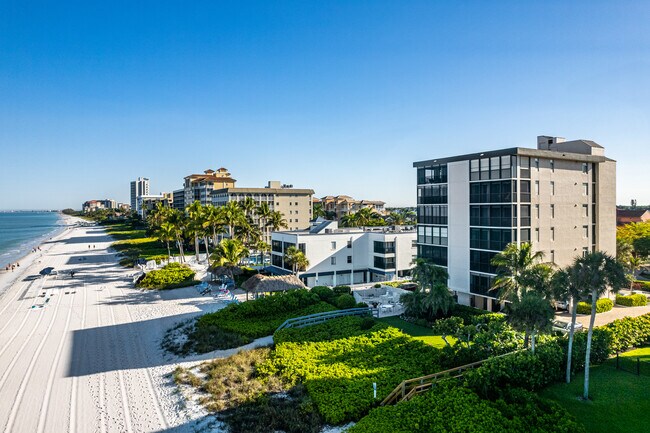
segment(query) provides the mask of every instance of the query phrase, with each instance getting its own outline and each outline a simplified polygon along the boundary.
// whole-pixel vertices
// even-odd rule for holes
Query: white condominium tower
[[[447,268],[450,277],[448,285],[458,296],[458,303],[498,311],[497,292],[490,289],[495,272],[490,260],[510,242],[530,242],[534,250],[544,252],[544,260],[565,267],[577,256],[597,250],[615,254],[616,216],[615,196],[616,162],[604,156],[604,148],[591,140],[566,141],[560,137],[539,136],[536,149],[510,148],[416,162],[417,174],[417,254]]]
[[[150,190],[149,179],[147,178],[138,177],[138,179],[130,182],[130,191],[131,211],[139,211],[138,206],[138,196],[145,196],[150,194]]]

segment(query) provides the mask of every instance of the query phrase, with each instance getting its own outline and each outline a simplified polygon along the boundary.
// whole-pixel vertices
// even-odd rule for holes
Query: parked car
[[[571,322],[567,322],[559,320],[554,320],[552,323],[552,330],[555,332],[568,333],[571,328]],[[583,331],[584,327],[580,322],[575,322],[574,332],[579,332]]]
[[[569,305],[568,301],[555,301],[554,304],[555,309],[558,310],[567,310],[569,309]]]

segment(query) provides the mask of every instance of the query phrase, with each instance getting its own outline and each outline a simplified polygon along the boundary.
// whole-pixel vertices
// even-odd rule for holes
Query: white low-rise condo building
[[[337,222],[319,219],[309,229],[292,231],[272,232],[271,271],[280,274],[291,272],[292,267],[285,262],[285,252],[289,247],[294,246],[304,253],[309,261],[309,267],[297,274],[308,287],[323,285],[332,286],[387,281],[408,276],[412,268],[416,252],[416,233],[414,227],[385,227],[339,228]]]
[[[492,310],[499,309],[496,291],[490,290],[495,270],[490,260],[510,242],[530,242],[534,250],[544,252],[545,260],[562,267],[571,263],[575,257],[596,250],[616,254],[616,162],[604,156],[604,148],[591,140],[566,141],[559,137],[539,136],[536,149],[511,148],[416,162],[418,215],[417,240],[418,257],[429,259],[449,270],[449,288],[457,293],[459,303]]]

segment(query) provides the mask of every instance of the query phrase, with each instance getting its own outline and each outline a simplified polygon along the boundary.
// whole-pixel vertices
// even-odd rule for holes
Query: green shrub
[[[356,307],[356,302],[355,297],[349,294],[341,294],[341,295],[337,297],[335,301],[335,305],[340,309],[345,309],[352,308]]]
[[[375,288],[381,288],[381,284],[379,283],[377,283],[372,286]]]
[[[523,390],[511,390],[501,399],[494,402],[482,399],[469,389],[447,383],[442,383],[430,391],[394,406],[387,406],[376,408],[347,431],[351,433],[411,433],[450,432],[495,433],[499,432],[522,433],[536,432],[563,433],[569,432],[584,433],[585,429],[564,409],[555,403],[543,400],[534,394]]]
[[[187,286],[194,283],[195,272],[188,267],[177,263],[171,263],[158,270],[149,271],[142,280],[138,283],[138,287],[141,287],[149,289],[168,289]]]
[[[331,303],[332,301],[336,296],[333,291],[333,290],[326,286],[316,286],[311,289],[311,293],[313,293],[317,295],[323,301]]]
[[[206,314],[198,318],[194,326],[188,333],[188,340],[183,352],[192,352],[203,353],[218,349],[224,349],[241,346],[248,343],[254,339],[270,335],[287,319],[311,314],[337,310],[333,305],[320,301],[319,296],[303,289],[281,293],[238,304],[231,304],[217,312]]]
[[[489,314],[491,314],[487,311],[483,310],[472,307],[459,304],[455,303],[453,307],[451,314],[452,316],[461,317],[466,325],[472,324],[472,318],[478,316]]]
[[[607,332],[611,340],[610,347],[612,352],[620,352],[634,346],[638,346],[650,341],[650,313],[642,316],[634,317],[626,317],[612,322],[599,328]]]
[[[333,291],[336,296],[339,296],[343,294],[351,294],[351,290],[350,286],[342,285],[337,286],[333,287]]]
[[[328,341],[362,335],[388,328],[389,325],[375,320],[371,317],[347,316],[330,320],[317,325],[301,328],[289,328],[280,330],[274,334],[274,340],[276,344],[288,342],[294,342],[299,343]]]
[[[440,370],[437,361],[438,350],[397,330],[382,323],[377,323],[369,331],[363,331],[360,326],[363,319],[355,318],[332,319],[324,324],[298,329],[282,330],[276,334],[276,347],[270,361],[258,367],[258,373],[263,377],[278,375],[285,381],[292,383],[303,382],[320,414],[327,422],[335,424],[358,419],[378,402],[372,397],[373,382],[377,383],[379,400],[384,397],[403,380]]]
[[[626,295],[628,296],[620,295],[616,295],[616,304],[626,306],[643,306],[647,305],[647,297],[642,294],[634,294],[632,295]]]
[[[607,298],[602,298],[597,300],[596,307],[596,314],[606,312],[612,310],[613,306],[613,302]],[[579,302],[577,306],[577,313],[582,314],[591,314],[591,303],[583,302]]]
[[[363,302],[358,302],[360,303],[357,303],[355,307],[358,308],[367,308],[369,307],[367,303]]]

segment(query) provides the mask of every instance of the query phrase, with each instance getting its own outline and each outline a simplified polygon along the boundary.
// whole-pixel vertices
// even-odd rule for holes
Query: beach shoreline
[[[188,403],[177,390],[173,380],[173,372],[177,365],[186,365],[231,354],[228,350],[182,359],[164,353],[159,344],[167,329],[201,314],[218,310],[225,305],[208,296],[200,296],[193,287],[164,291],[143,291],[133,287],[132,274],[136,271],[119,266],[117,253],[110,247],[113,241],[102,226],[75,225],[76,219],[66,218],[67,222],[63,231],[43,244],[38,254],[28,254],[21,262],[20,270],[0,275],[0,366],[0,401],[7,403],[0,406],[0,427],[5,431],[64,432],[152,432],[169,431],[188,433],[209,425],[209,431],[220,431],[218,422],[201,408]],[[38,274],[45,266],[58,270],[58,275],[44,277]]]
[[[69,229],[82,220],[78,218],[59,213],[59,218],[60,224],[56,226],[52,231],[42,236],[43,238],[40,243],[34,243],[32,248],[40,247],[40,251],[25,251],[10,263],[15,264],[21,264],[12,271],[4,269],[7,264],[2,264],[0,271],[0,297],[2,297],[8,287],[25,274],[31,265],[38,262],[51,247],[52,243],[63,237]]]
[[[3,257],[0,266],[0,275],[13,272],[10,270],[6,270],[5,267],[12,264],[20,263],[33,254],[37,254],[39,251],[34,251],[37,247],[41,247],[47,242],[61,235],[70,225],[69,221],[76,219],[60,212],[56,212],[57,216],[57,221],[52,227],[52,229],[21,244],[16,254],[10,255],[7,251],[7,257]]]

